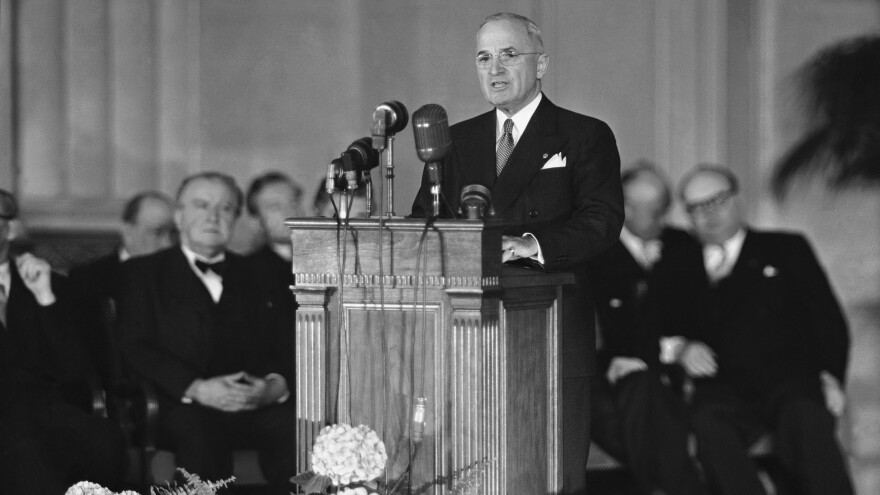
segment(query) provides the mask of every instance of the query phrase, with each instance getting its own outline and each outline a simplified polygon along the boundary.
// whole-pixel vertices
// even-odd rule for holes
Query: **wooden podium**
[[[296,317],[296,383],[298,454],[301,472],[310,468],[309,454],[315,438],[322,427],[339,422],[369,425],[384,440],[389,457],[390,476],[398,477],[409,463],[415,398],[426,397],[424,432],[412,460],[412,485],[414,493],[448,493],[458,479],[480,477],[480,494],[561,493],[561,451],[560,342],[563,286],[574,283],[572,274],[548,274],[500,264],[501,224],[467,220],[434,222],[419,251],[425,221],[414,219],[388,219],[380,232],[379,219],[352,219],[346,232],[338,228],[335,219],[307,218],[288,220],[293,248],[294,291],[299,305]]]

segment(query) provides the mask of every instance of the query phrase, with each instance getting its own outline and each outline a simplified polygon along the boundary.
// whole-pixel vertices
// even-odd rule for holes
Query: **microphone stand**
[[[372,207],[373,203],[372,198],[372,185],[371,174],[369,170],[365,170],[362,172],[362,176],[365,187],[366,207],[367,216],[368,218],[372,216]]]
[[[381,151],[380,160],[385,162],[386,173],[385,178],[386,204],[386,216],[390,218],[395,216],[394,207],[394,188],[393,183],[395,175],[394,174],[394,168],[393,149],[394,135],[391,136],[387,136],[387,147]]]

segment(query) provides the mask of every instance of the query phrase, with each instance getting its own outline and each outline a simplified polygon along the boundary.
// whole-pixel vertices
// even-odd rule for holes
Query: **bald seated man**
[[[756,230],[746,224],[737,178],[729,169],[715,165],[700,165],[682,177],[679,192],[700,246],[673,262],[680,273],[675,306],[696,316],[692,324],[679,327],[686,332],[672,348],[675,359],[693,379],[692,417],[699,459],[714,494],[759,495],[765,491],[747,454],[748,447],[765,432],[773,433],[773,451],[782,468],[776,474],[777,492],[818,495],[854,493],[845,461],[835,434],[836,421],[845,407],[844,389],[849,347],[848,326],[825,272],[806,239],[798,233]]]
[[[122,279],[122,264],[130,258],[144,256],[168,247],[176,242],[176,229],[173,222],[173,200],[159,191],[144,191],[134,195],[125,203],[121,217],[120,237],[122,242],[111,253],[79,266],[73,267],[70,272],[70,280],[74,289],[71,294],[75,299],[76,320],[87,346],[87,351],[98,375],[106,385],[118,385],[124,381],[121,359],[111,340],[116,338],[106,326],[104,314],[107,310],[108,301],[119,301]]]
[[[649,495],[660,489],[665,493],[685,495],[706,493],[687,448],[688,432],[684,406],[680,398],[661,382],[660,339],[668,319],[664,313],[669,307],[663,301],[674,288],[677,273],[667,263],[667,255],[695,243],[686,232],[668,226],[666,221],[671,202],[671,192],[663,175],[649,162],[641,162],[622,172],[625,219],[619,242],[588,263],[588,275],[596,306],[600,347],[597,353],[597,374],[593,380],[592,426],[594,441],[612,455],[626,464],[637,493]]]

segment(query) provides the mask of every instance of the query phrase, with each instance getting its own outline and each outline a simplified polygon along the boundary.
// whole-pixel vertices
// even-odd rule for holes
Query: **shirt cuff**
[[[525,233],[521,236],[524,238],[530,238],[534,240],[538,250],[536,254],[529,258],[538,261],[542,265],[544,265],[545,261],[540,244],[537,239],[533,234],[529,233]]]
[[[676,363],[688,340],[681,336],[672,336],[670,337],[662,337],[660,340],[660,362],[664,364],[671,364]]]
[[[290,392],[285,378],[281,375],[277,373],[270,373],[265,376],[265,380],[268,382],[279,381],[282,383],[285,390],[284,394],[276,400],[276,403],[279,404],[286,402],[290,396]]]

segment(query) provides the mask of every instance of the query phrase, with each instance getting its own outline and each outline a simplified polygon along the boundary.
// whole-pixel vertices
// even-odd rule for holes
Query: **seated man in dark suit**
[[[845,462],[835,436],[835,417],[841,415],[849,344],[847,324],[824,272],[805,238],[799,234],[757,231],[744,224],[736,177],[725,167],[702,165],[683,176],[679,192],[701,246],[685,254],[676,262],[680,270],[679,307],[690,309],[696,318],[678,344],[677,360],[694,380],[692,424],[698,441],[698,457],[713,488],[723,494],[749,495],[765,493],[747,453],[748,446],[765,431],[773,431],[773,451],[781,466],[778,482],[785,486],[791,484],[797,494],[847,494],[853,491]]]
[[[99,374],[107,385],[117,385],[122,379],[117,357],[112,355],[113,351],[109,341],[112,337],[106,334],[102,304],[107,300],[117,301],[122,283],[122,263],[132,257],[143,256],[171,246],[176,241],[176,230],[172,219],[173,201],[164,194],[154,191],[145,191],[135,195],[125,204],[122,215],[121,244],[118,249],[89,263],[72,269],[70,273],[70,278],[77,316],[77,322],[87,343],[89,352]]]
[[[121,235],[122,242],[117,250],[90,263],[71,270],[71,280],[79,290],[85,291],[89,297],[117,297],[121,283],[121,263],[130,258],[151,254],[174,244],[176,240],[176,231],[173,221],[173,201],[165,194],[155,191],[146,191],[137,194],[128,200],[123,209]]]
[[[294,329],[296,302],[290,288],[294,283],[291,265],[290,231],[284,224],[285,219],[302,215],[301,204],[302,188],[287,176],[278,172],[269,172],[254,179],[247,190],[246,201],[248,212],[257,218],[266,238],[265,245],[246,258],[249,268],[261,281],[261,287],[266,293],[262,298],[267,302],[262,309],[266,324],[273,328],[282,340],[285,353],[285,369],[283,374],[291,387],[295,382],[294,339],[295,334]]]
[[[6,191],[0,189],[0,382],[4,391],[0,396],[0,473],[5,493],[58,495],[75,482],[86,479],[116,489],[120,485],[125,466],[122,432],[114,424],[67,403],[60,392],[61,386],[83,376],[83,354],[78,336],[71,326],[62,278],[52,273],[48,263],[27,253],[14,257],[10,255],[10,244],[14,235],[11,225],[19,212],[14,197]]]
[[[683,402],[661,380],[659,341],[665,321],[663,300],[674,288],[676,274],[666,263],[667,254],[694,242],[686,232],[666,226],[666,215],[671,204],[671,193],[666,181],[651,164],[641,163],[622,173],[625,219],[619,242],[609,250],[588,262],[588,276],[595,302],[602,345],[597,352],[597,373],[593,381],[591,425],[594,441],[608,452],[626,463],[638,493],[652,493],[657,487],[670,494],[698,494],[705,493],[697,470],[688,452],[688,426]]]
[[[279,355],[282,347],[272,330],[259,323],[261,302],[257,278],[249,272],[242,258],[226,249],[242,207],[242,193],[231,177],[215,172],[204,172],[185,179],[178,191],[174,219],[180,233],[180,245],[126,262],[123,287],[119,308],[119,322],[126,359],[135,372],[157,386],[160,405],[158,428],[160,445],[175,451],[178,465],[209,480],[231,476],[232,450],[239,448],[259,449],[262,472],[273,485],[275,493],[288,493],[288,479],[295,470],[295,412],[291,402]]]

